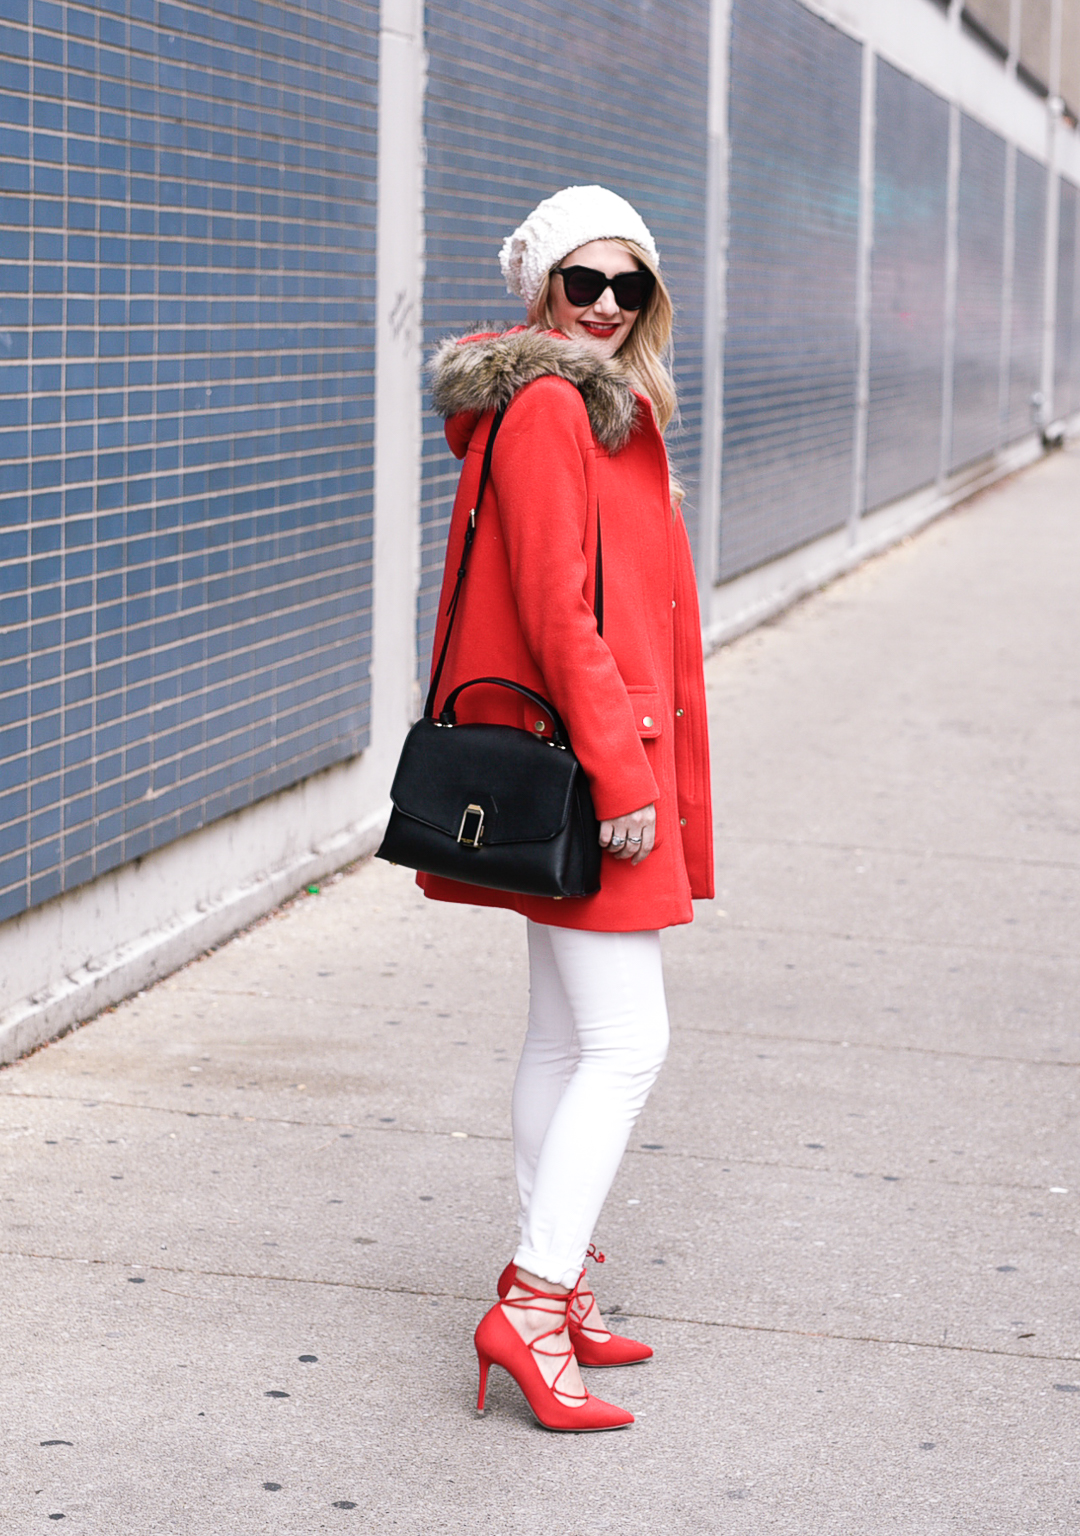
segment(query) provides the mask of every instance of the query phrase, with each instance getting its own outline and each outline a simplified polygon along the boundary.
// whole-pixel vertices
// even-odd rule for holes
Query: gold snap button
[[[545,728],[545,722],[541,719],[534,722],[534,730],[541,733]]]
[[[676,710],[676,716],[681,718],[684,714],[684,709],[680,708]]]
[[[652,728],[654,724],[652,717],[646,716],[643,719],[642,723],[645,728]]]
[[[687,818],[680,818],[680,825],[684,826],[687,825]]]

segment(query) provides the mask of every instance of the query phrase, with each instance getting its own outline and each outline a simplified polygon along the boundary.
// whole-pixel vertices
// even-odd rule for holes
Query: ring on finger
[[[640,845],[642,841],[642,837],[630,837],[628,834],[626,841],[631,844]]]

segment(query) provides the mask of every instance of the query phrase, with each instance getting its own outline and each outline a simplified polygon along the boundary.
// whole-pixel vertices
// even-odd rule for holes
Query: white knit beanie
[[[522,298],[530,308],[538,295],[545,274],[570,251],[595,240],[624,238],[634,241],[658,264],[659,258],[653,237],[640,215],[625,199],[600,185],[566,187],[540,203],[505,241],[500,252],[500,264],[509,292]]]

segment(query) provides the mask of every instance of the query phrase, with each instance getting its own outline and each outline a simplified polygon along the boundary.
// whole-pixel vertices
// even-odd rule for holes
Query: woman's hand
[[[650,804],[642,809],[601,823],[599,837],[600,846],[617,858],[631,861],[635,866],[648,857],[654,846],[656,817],[655,804]]]

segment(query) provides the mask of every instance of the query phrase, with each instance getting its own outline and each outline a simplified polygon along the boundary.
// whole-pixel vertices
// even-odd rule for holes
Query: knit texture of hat
[[[635,241],[657,264],[659,260],[655,242],[645,222],[628,201],[601,185],[566,187],[540,203],[505,241],[500,252],[500,264],[509,292],[522,298],[530,308],[538,294],[545,275],[570,251],[596,240],[621,238]]]

